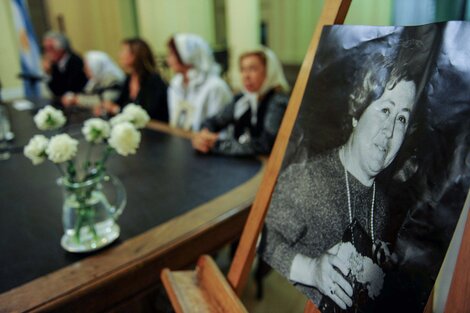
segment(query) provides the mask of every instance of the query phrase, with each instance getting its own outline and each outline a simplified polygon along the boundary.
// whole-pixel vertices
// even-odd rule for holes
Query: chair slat
[[[195,271],[177,271],[171,272],[166,268],[162,273],[162,280],[174,309],[178,313],[192,313],[207,312],[216,313],[220,312],[233,313],[243,313],[247,312],[243,305],[231,287],[227,282],[215,263],[210,256],[202,255],[199,260]]]

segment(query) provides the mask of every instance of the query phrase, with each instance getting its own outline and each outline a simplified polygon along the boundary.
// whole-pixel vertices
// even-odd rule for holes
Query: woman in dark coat
[[[234,97],[231,103],[227,105],[223,111],[202,123],[202,131],[196,134],[193,139],[193,147],[201,153],[212,153],[228,155],[253,155],[262,154],[266,155],[270,153],[279,129],[288,101],[287,92],[289,88],[279,61],[272,51],[264,47],[260,49],[245,53],[240,56],[240,69],[243,85],[242,92]]]

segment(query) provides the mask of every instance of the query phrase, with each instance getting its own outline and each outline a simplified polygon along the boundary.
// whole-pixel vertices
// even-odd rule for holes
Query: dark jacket
[[[49,88],[55,96],[59,97],[63,95],[67,92],[73,92],[77,93],[82,91],[88,80],[83,70],[84,66],[82,59],[77,55],[72,52],[69,53],[70,57],[65,65],[64,71],[60,71],[57,64],[52,64],[51,75],[51,79],[48,83]]]
[[[140,91],[135,99],[131,99],[129,87],[130,80],[130,76],[128,75],[122,87],[120,95],[116,102],[122,107],[123,107],[129,103],[134,103],[143,107],[147,112],[151,118],[165,122],[168,122],[167,90],[167,86],[166,84],[157,73],[153,73],[144,77],[144,78],[140,83]]]
[[[261,154],[268,155],[271,151],[276,137],[285,111],[288,103],[288,96],[272,88],[260,101],[257,112],[257,121],[255,125],[251,125],[251,110],[249,110],[238,119],[234,118],[235,103],[243,96],[242,94],[236,95],[231,103],[226,106],[224,110],[215,116],[204,121],[201,128],[206,128],[212,132],[219,132],[224,130],[227,136],[223,139],[218,140],[212,150],[213,153],[229,155],[254,155]]]

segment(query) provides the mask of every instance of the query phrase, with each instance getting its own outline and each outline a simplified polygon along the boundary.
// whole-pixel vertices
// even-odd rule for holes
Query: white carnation
[[[24,155],[30,159],[34,165],[37,165],[41,163],[45,160],[47,156],[46,151],[48,144],[48,140],[45,136],[41,135],[35,135],[35,136],[31,138],[27,145],[24,148]]]
[[[139,129],[144,127],[149,122],[150,118],[146,111],[140,106],[133,103],[130,103],[124,107],[123,111],[111,120],[111,124],[114,125],[125,121],[130,122],[135,125],[135,127]]]
[[[38,112],[34,117],[34,121],[37,127],[41,130],[51,130],[59,128],[65,124],[66,119],[62,111],[56,109],[49,105],[40,110]]]
[[[351,274],[357,282],[363,285],[367,288],[369,298],[374,299],[380,295],[384,282],[385,274],[381,268],[376,264],[369,257],[361,255],[350,242],[342,243],[341,244],[338,250],[337,256],[347,264]]]
[[[110,124],[113,126],[115,126],[121,123],[128,122],[132,123],[131,118],[130,116],[119,113],[121,114],[117,114],[117,115],[110,119]]]
[[[61,163],[67,161],[71,159],[76,155],[77,151],[78,141],[74,139],[67,134],[62,134],[51,137],[49,144],[46,150],[49,160],[55,163]]]
[[[82,132],[88,142],[99,143],[103,142],[103,140],[109,137],[110,133],[110,127],[109,123],[102,119],[98,118],[92,118],[85,121]]]
[[[110,137],[108,141],[109,145],[116,150],[117,153],[121,155],[126,156],[129,154],[134,154],[140,143],[141,137],[140,133],[134,126],[134,125],[128,122],[125,122],[118,124],[112,128]]]

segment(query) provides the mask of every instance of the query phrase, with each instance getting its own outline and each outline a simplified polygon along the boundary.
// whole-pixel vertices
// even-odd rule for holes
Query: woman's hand
[[[218,134],[210,132],[209,130],[205,128],[201,131],[200,132],[195,134],[192,139],[192,144],[193,148],[202,153],[208,153],[214,146],[218,138]]]
[[[77,96],[72,92],[66,92],[61,98],[61,102],[64,106],[65,107],[69,107],[77,104],[78,102]]]
[[[43,71],[47,74],[51,74],[52,70],[52,62],[48,56],[43,56],[42,60],[42,65]]]
[[[351,285],[343,276],[347,276],[349,272],[348,266],[336,255],[332,254],[329,251],[319,257],[315,258],[313,263],[314,265],[312,269],[314,272],[312,284],[324,294],[330,298],[340,307],[344,310],[352,305],[352,300],[353,290]]]
[[[352,305],[353,288],[349,282],[343,277],[348,275],[349,271],[347,260],[342,260],[337,254],[339,247],[342,243],[338,243],[324,254],[314,259],[301,255],[295,257],[291,268],[290,279],[301,283],[307,285],[316,287],[322,294],[327,296],[333,300],[338,306],[344,309]]]
[[[97,105],[92,108],[92,112],[94,116],[103,116],[109,113],[109,114],[114,115],[118,114],[120,111],[120,106],[108,100],[104,100],[106,101],[102,101],[99,105]]]

